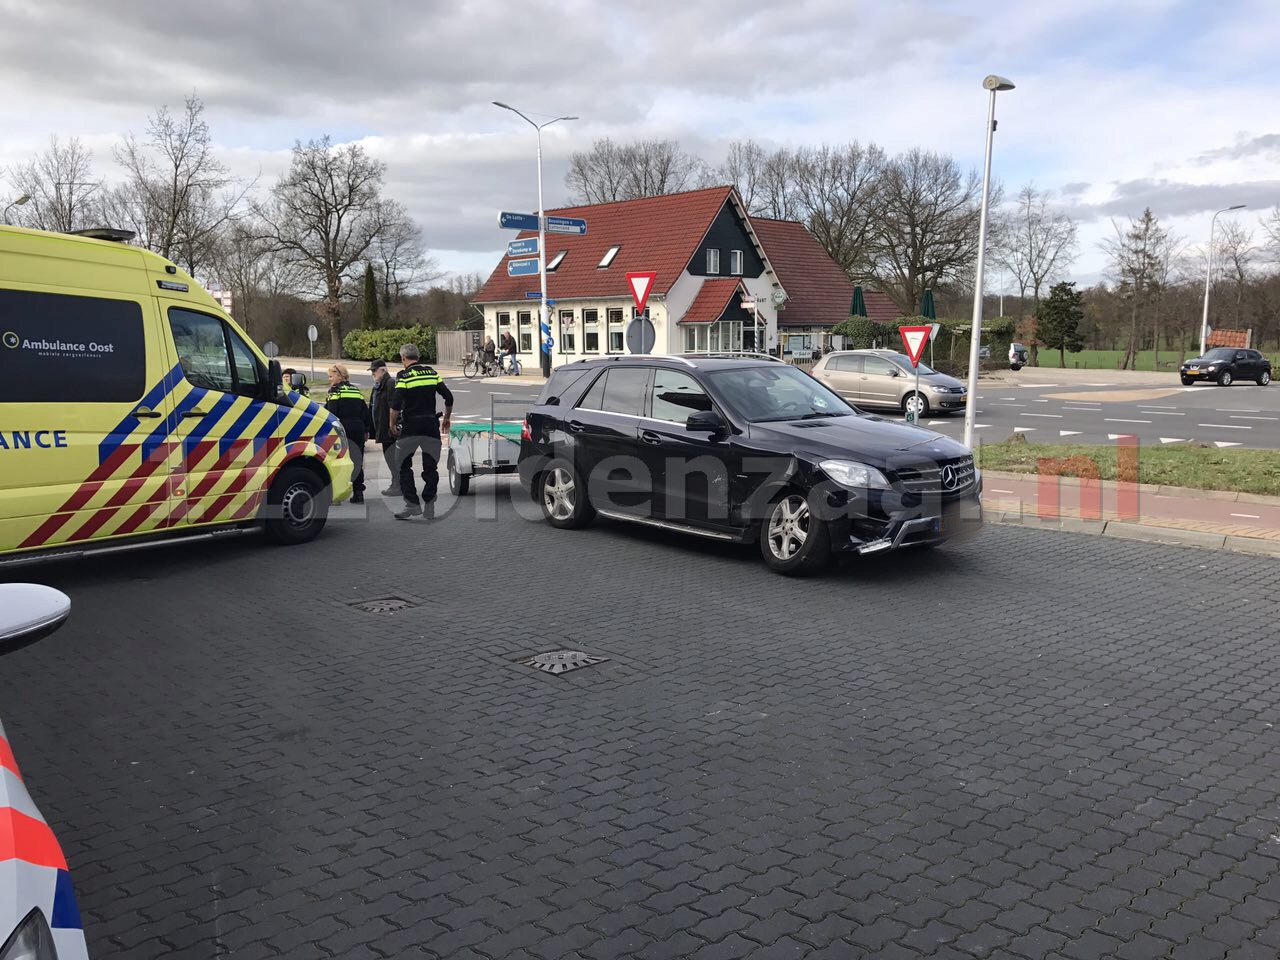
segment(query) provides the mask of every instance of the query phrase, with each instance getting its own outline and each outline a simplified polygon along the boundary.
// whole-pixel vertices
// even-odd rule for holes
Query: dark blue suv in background
[[[835,553],[868,554],[910,546],[932,546],[978,533],[982,525],[981,480],[969,448],[934,432],[862,413],[800,369],[776,360],[710,355],[632,356],[580,361],[557,368],[526,418],[519,457],[519,476],[551,525],[562,528],[582,527],[598,515],[729,541],[758,541],[765,564],[781,574],[802,574],[821,569]]]

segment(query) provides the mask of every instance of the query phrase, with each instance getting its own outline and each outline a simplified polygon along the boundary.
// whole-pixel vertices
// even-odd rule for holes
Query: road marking
[[[1243,413],[1260,413],[1263,412],[1259,409],[1233,408],[1216,408],[1214,412]]]
[[[1166,405],[1160,405],[1146,404],[1142,406],[1154,409],[1175,410],[1177,407]]]
[[[1081,435],[1081,431],[1074,431],[1060,430],[1059,432],[1060,436],[1070,436]]]
[[[1050,384],[1038,383],[1036,384],[1020,384],[1020,386],[1025,389],[1037,389],[1048,388],[1058,386],[1057,384]]]
[[[1246,519],[1261,519],[1261,517],[1257,515],[1253,515],[1233,513],[1229,515],[1232,517]]]
[[[992,488],[989,492],[1000,494],[1007,494],[1012,495],[1016,491],[1000,489],[996,489]]]
[[[1149,415],[1163,415],[1167,416],[1169,415],[1184,416],[1188,414],[1182,412],[1178,412],[1155,410],[1139,410],[1139,412]]]
[[[1121,423],[1130,423],[1149,424],[1153,421],[1146,420],[1128,419],[1104,418],[1104,422]]]
[[[1060,419],[1064,418],[1064,415],[1043,414],[1035,413],[1022,413],[1021,416],[1044,418],[1053,418]]]
[[[1017,433],[1033,432],[1037,428],[1019,427],[1015,427],[1014,430]]]
[[[987,428],[991,425],[985,424],[980,424],[974,423],[974,429],[980,429]]]
[[[1124,438],[1128,438],[1137,439],[1136,435],[1132,434],[1108,434],[1108,439],[1113,441],[1118,440]]]
[[[1215,446],[1219,448],[1232,447],[1241,445],[1240,443],[1236,442],[1215,441]]]
[[[1047,399],[1045,399],[1038,398],[1033,400],[1033,402],[1046,403],[1051,402]]]
[[[1064,404],[1062,409],[1075,410],[1085,412],[1101,412],[1101,404],[1099,403],[1090,406],[1086,406],[1070,404]]]
[[[1163,444],[1181,442],[1186,442],[1183,438],[1169,438],[1161,437],[1159,441]]]
[[[1019,398],[1015,397],[1002,397],[998,400],[1005,401],[1015,401]]]
[[[1108,387],[1114,385],[1111,383],[1086,383],[1085,386],[1102,387]]]
[[[1234,419],[1263,420],[1272,421],[1280,420],[1278,417],[1243,415],[1233,415],[1229,418]]]
[[[1201,427],[1227,429],[1252,429],[1251,425],[1231,425],[1209,424],[1203,424],[1197,424]]]
[[[1025,407],[1027,404],[1013,403],[992,403],[991,406],[1016,407]]]
[[[948,424],[955,421],[939,420],[932,420],[928,421],[926,425],[930,426]]]

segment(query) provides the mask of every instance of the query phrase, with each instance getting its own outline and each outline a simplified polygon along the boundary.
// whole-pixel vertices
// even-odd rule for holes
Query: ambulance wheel
[[[268,537],[277,543],[289,545],[304,543],[313,539],[320,533],[326,522],[331,496],[330,488],[306,467],[294,466],[282,470],[268,492],[267,499],[265,530]]]

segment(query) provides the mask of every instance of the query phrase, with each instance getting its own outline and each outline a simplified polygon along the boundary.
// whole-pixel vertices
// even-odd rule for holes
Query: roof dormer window
[[[610,266],[620,250],[620,245],[616,245],[609,248],[599,263],[597,268],[606,268]]]
[[[560,264],[564,259],[568,251],[567,250],[563,250],[556,253],[552,260],[547,264],[546,271],[555,271]]]

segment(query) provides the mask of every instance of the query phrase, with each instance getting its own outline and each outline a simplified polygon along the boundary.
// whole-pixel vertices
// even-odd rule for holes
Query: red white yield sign
[[[650,293],[656,278],[656,272],[627,272],[626,278],[636,306],[637,313],[643,313]]]
[[[914,368],[919,364],[926,344],[928,343],[931,330],[931,326],[900,326],[899,330],[906,352]]]

